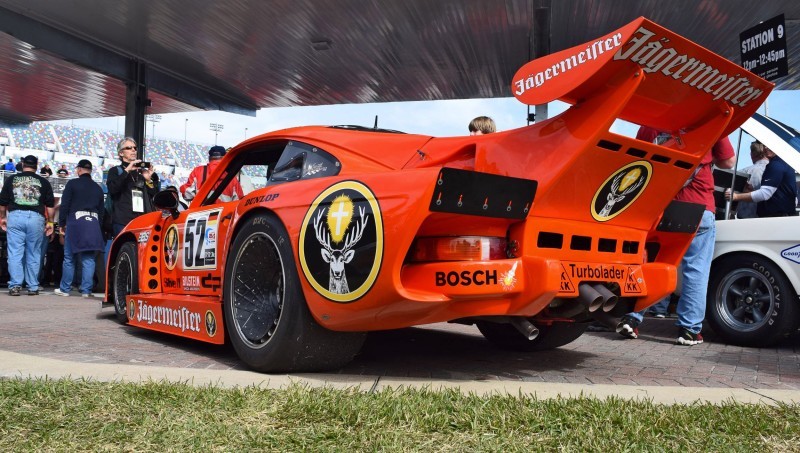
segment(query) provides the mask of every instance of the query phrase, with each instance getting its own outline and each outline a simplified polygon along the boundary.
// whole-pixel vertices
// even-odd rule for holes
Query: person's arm
[[[724,137],[716,142],[712,149],[712,163],[719,168],[728,169],[733,168],[736,162],[736,157],[732,145],[727,137]]]
[[[60,201],[60,208],[58,222],[60,226],[66,226],[66,222],[67,216],[70,211],[72,194],[74,185],[72,181],[69,181],[66,185]]]
[[[121,173],[118,166],[115,166],[108,170],[108,175],[106,184],[108,189],[109,196],[117,197],[125,188],[128,176],[128,172],[124,170]]]
[[[0,228],[4,231],[6,231],[6,227],[7,219],[6,220],[7,213],[7,209],[5,205],[0,205]]]
[[[158,177],[156,173],[151,171],[150,178],[146,180],[146,186],[148,194],[152,199],[158,191],[160,187],[160,183]]]

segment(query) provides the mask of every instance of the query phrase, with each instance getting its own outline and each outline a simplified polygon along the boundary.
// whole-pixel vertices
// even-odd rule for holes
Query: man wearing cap
[[[23,280],[28,284],[28,295],[39,295],[39,283],[38,276],[40,272],[42,243],[45,235],[49,236],[53,233],[54,196],[52,187],[46,179],[36,174],[38,160],[36,156],[29,155],[22,158],[22,171],[11,176],[6,180],[0,193],[0,227],[7,231],[9,279],[9,295],[19,297]]]
[[[188,178],[187,182],[180,187],[180,191],[185,200],[192,200],[209,175],[215,171],[226,151],[224,147],[215,145],[209,151],[209,161],[207,165],[199,166],[193,169]],[[243,198],[243,192],[238,180],[234,178],[228,186],[219,197],[220,201],[231,201]]]
[[[137,158],[137,146],[135,140],[130,137],[125,137],[117,143],[117,151],[122,163],[109,169],[106,185],[113,203],[112,220],[114,237],[132,220],[145,213],[153,212],[152,197],[158,192],[160,185],[158,177],[151,167]]]
[[[80,292],[85,299],[91,296],[95,266],[95,256],[97,251],[102,251],[105,246],[101,229],[101,218],[104,207],[104,198],[102,188],[91,179],[92,163],[85,159],[79,161],[76,170],[78,177],[67,182],[62,195],[59,213],[59,225],[61,233],[65,235],[63,270],[59,288],[54,291],[57,296],[69,296],[70,287],[74,276],[74,265],[75,261],[79,262],[81,267],[81,277]]]

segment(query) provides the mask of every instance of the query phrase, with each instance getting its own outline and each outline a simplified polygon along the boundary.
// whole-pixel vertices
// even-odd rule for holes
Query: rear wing
[[[528,105],[543,104],[557,99],[572,104],[580,104],[593,97],[614,92],[612,86],[632,85],[628,95],[619,100],[617,117],[637,124],[650,126],[674,135],[704,127],[713,135],[715,129],[720,131],[715,139],[729,134],[754,113],[767,97],[774,85],[708,50],[640,16],[632,22],[594,41],[568,49],[531,61],[520,68],[513,78],[512,91],[519,100]]]

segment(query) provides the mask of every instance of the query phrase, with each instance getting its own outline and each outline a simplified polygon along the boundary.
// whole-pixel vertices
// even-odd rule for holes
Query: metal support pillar
[[[125,136],[135,138],[137,145],[137,157],[142,160],[144,155],[145,116],[146,108],[151,105],[148,96],[148,91],[146,81],[146,64],[140,61],[131,60],[129,67],[129,80],[126,84],[125,129]]]
[[[550,44],[551,29],[550,31],[551,19],[551,0],[534,0],[533,19],[533,30],[531,47],[533,51],[532,59],[540,58],[550,54],[551,50]],[[535,105],[535,121],[542,121],[548,118],[548,104]]]

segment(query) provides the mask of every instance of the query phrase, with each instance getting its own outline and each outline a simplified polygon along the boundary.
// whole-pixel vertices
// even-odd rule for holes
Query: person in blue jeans
[[[714,182],[711,168],[712,163],[720,168],[732,168],[735,163],[735,154],[731,144],[727,137],[722,137],[702,159],[697,170],[686,182],[675,198],[675,200],[705,205],[705,209],[698,229],[681,263],[682,280],[680,297],[676,307],[677,320],[676,324],[680,330],[676,344],[689,346],[704,343],[701,333],[706,307],[706,295],[716,233],[715,226],[715,217]],[[615,329],[618,333],[627,338],[638,338],[638,328],[643,320],[643,312],[635,312],[624,315]],[[642,127],[637,134],[636,139],[657,143],[658,137],[662,133],[652,128]]]
[[[45,236],[53,233],[54,196],[52,187],[46,179],[37,174],[38,160],[36,156],[28,155],[22,159],[22,171],[6,179],[0,194],[0,225],[7,233],[9,280],[9,296],[20,296],[23,282],[27,284],[27,295],[39,295],[39,273],[41,265],[42,242]]]
[[[94,282],[95,260],[96,252],[103,250],[105,243],[101,229],[101,220],[104,207],[104,200],[102,188],[91,179],[92,163],[88,160],[84,159],[79,161],[76,170],[78,177],[69,181],[66,185],[62,196],[59,214],[59,223],[65,236],[64,247],[64,260],[60,287],[53,292],[58,296],[68,296],[70,291],[74,275],[76,261],[80,263],[81,269],[81,281],[79,290],[84,298],[90,298]]]

